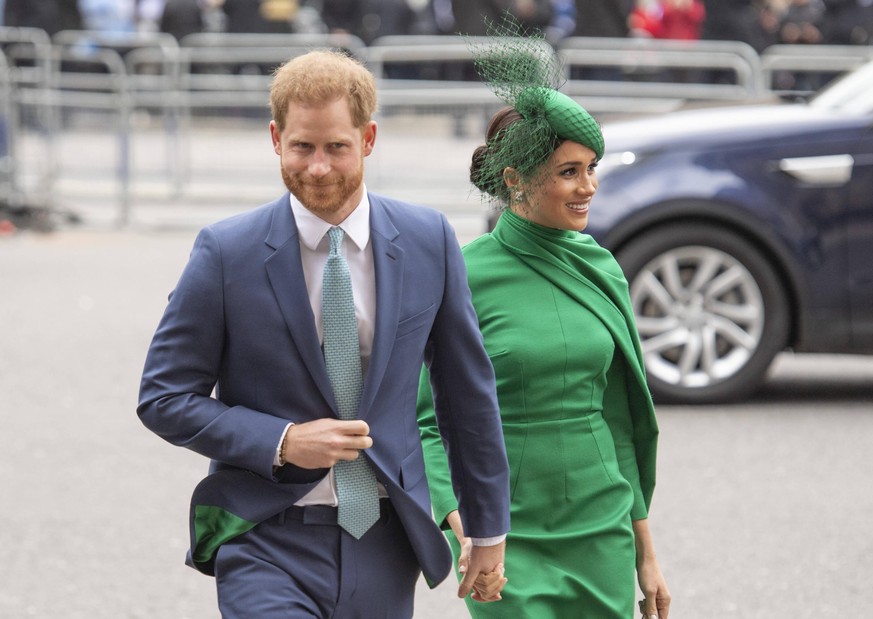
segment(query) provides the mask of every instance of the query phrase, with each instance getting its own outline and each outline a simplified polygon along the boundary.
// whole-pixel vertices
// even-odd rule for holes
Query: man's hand
[[[498,601],[502,599],[501,593],[508,580],[504,575],[504,568],[503,564],[498,564],[495,570],[486,574],[481,574],[476,580],[473,585],[472,599],[478,602],[489,602]]]
[[[308,422],[292,425],[288,430],[283,443],[283,455],[285,461],[305,469],[329,468],[342,460],[355,460],[359,455],[360,450],[369,449],[374,443],[369,435],[369,425],[361,420],[341,420],[324,418]]]
[[[463,570],[464,576],[459,586],[458,597],[465,598],[473,590],[472,599],[482,602],[496,601],[500,599],[500,592],[507,580],[503,575],[503,565],[505,549],[505,541],[491,546],[475,546],[471,545],[469,559],[466,563],[466,569]]]

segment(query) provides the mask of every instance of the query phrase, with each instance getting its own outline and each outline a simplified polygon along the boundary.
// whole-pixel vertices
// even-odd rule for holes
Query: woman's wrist
[[[458,541],[462,542],[465,538],[462,521],[458,510],[453,510],[447,514],[446,519],[448,524]]]

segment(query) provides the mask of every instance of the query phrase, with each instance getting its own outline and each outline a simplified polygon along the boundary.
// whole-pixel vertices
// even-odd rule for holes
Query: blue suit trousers
[[[320,506],[293,507],[261,523],[248,532],[221,546],[216,557],[215,568],[219,607],[223,619],[327,619],[410,619],[413,614],[415,584],[421,572],[403,525],[387,499],[383,499],[380,519],[360,540],[356,540],[336,524],[336,508]]]

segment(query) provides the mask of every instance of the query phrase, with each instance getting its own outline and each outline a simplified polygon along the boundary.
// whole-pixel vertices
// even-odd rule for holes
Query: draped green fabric
[[[258,524],[244,519],[220,507],[205,505],[195,505],[194,510],[194,516],[193,521],[195,542],[192,551],[192,558],[195,563],[207,563],[212,561],[216,552],[222,544],[254,528]]]
[[[654,486],[657,427],[647,387],[625,280],[613,256],[585,234],[544,228],[505,210],[494,231],[464,247],[469,282],[487,351],[493,363],[510,468],[511,524],[506,553],[507,586],[500,604],[467,604],[473,617],[509,616],[626,618],[633,614],[635,553],[631,520],[646,518]],[[435,518],[444,525],[445,515],[457,508],[425,370],[420,384],[419,419]]]
[[[625,277],[611,253],[600,246],[588,235],[573,231],[555,230],[531,222],[510,211],[504,211],[493,235],[500,244],[551,283],[565,292],[580,304],[593,310],[609,329],[624,356],[631,377],[627,383],[627,398],[632,426],[632,437],[640,480],[640,491],[644,506],[637,501],[634,508],[634,518],[644,518],[650,505],[655,484],[656,440],[658,431],[653,404],[646,381],[644,363]],[[618,311],[608,312],[598,311],[592,302],[592,298],[605,299]],[[612,401],[623,396],[607,389],[607,396]],[[610,410],[604,405],[606,421],[611,421]]]

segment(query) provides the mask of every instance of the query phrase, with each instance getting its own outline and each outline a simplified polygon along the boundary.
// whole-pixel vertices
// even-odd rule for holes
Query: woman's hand
[[[640,603],[643,619],[668,619],[671,597],[657,560],[651,559],[639,563],[637,567],[639,584],[645,599]]]
[[[502,563],[497,565],[494,571],[487,573],[480,574],[474,582],[471,598],[476,601],[481,602],[490,602],[502,600],[501,592],[507,581],[504,575],[504,566]]]
[[[637,571],[639,584],[645,599],[639,604],[643,619],[668,619],[671,597],[664,578],[655,555],[653,542],[646,519],[633,521],[633,526],[637,555]]]
[[[474,582],[471,598],[478,602],[492,602],[502,599],[500,593],[507,581],[504,575],[504,566],[501,562],[491,572],[479,574]],[[469,567],[470,557],[473,547],[472,541],[464,535],[463,528],[458,511],[456,510],[449,513],[446,518],[460,546],[461,550],[458,560],[458,570],[460,574],[465,575]]]

